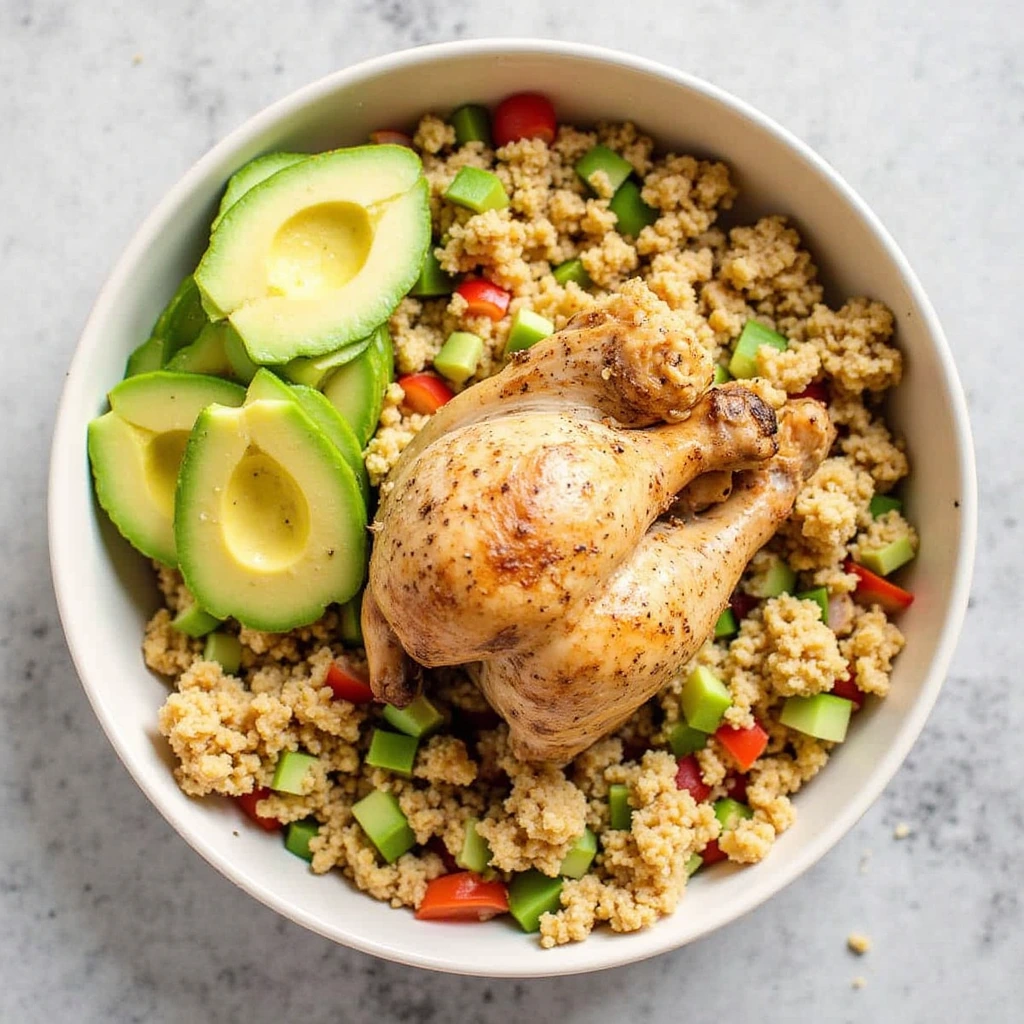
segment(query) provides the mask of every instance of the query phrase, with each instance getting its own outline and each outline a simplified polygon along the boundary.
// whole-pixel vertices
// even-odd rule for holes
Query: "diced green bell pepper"
[[[570,849],[563,860],[559,870],[561,876],[576,879],[582,878],[587,872],[596,855],[598,848],[597,835],[586,827],[582,834]]]
[[[880,548],[872,550],[861,551],[858,562],[866,568],[882,576],[886,576],[915,558],[914,548],[909,538],[904,536],[887,544]]]
[[[238,672],[241,661],[241,644],[238,637],[231,634],[220,632],[212,632],[207,635],[203,655],[203,660],[219,663],[224,675],[234,675]]]
[[[365,758],[365,763],[370,766],[385,769],[408,778],[412,778],[412,771],[419,742],[415,737],[376,728],[372,733],[370,746]]]
[[[728,690],[722,681],[709,669],[704,666],[699,666],[692,671],[681,691],[680,702],[687,724],[692,728],[707,733],[712,733],[717,729],[725,712],[731,705],[731,698]]]
[[[531,933],[539,930],[541,915],[548,912],[556,912],[560,906],[560,896],[563,884],[562,877],[552,878],[542,874],[534,868],[516,875],[509,884],[508,893],[509,910],[524,932]]]
[[[618,189],[609,204],[609,208],[617,217],[616,229],[620,234],[636,238],[644,227],[652,224],[658,219],[659,211],[643,201],[640,188],[633,180],[626,180]]]
[[[470,332],[457,331],[450,334],[433,361],[434,368],[442,375],[455,383],[462,384],[476,372],[484,351],[484,343],[480,337]]]
[[[463,166],[458,172],[455,178],[444,194],[444,198],[452,203],[469,209],[476,213],[507,207],[509,203],[509,198],[499,178],[493,172],[470,166]]]
[[[388,703],[383,707],[384,719],[395,728],[407,735],[422,739],[434,732],[443,724],[444,718],[440,711],[422,694],[402,709]]]
[[[285,847],[290,852],[307,861],[312,861],[312,853],[309,848],[309,843],[318,833],[320,825],[316,819],[309,818],[303,820],[289,823],[285,833]]]
[[[580,178],[592,188],[591,178],[597,171],[603,171],[608,179],[612,193],[616,192],[633,171],[633,167],[624,157],[604,145],[596,145],[580,158],[575,165],[575,169]]]
[[[277,763],[270,787],[273,791],[298,795],[302,795],[304,791],[304,784],[309,772],[318,760],[316,756],[296,751],[285,751],[281,755]]]
[[[375,790],[352,806],[353,815],[371,841],[390,865],[415,845],[415,836],[394,794],[380,790]]]
[[[768,345],[781,351],[788,347],[787,338],[754,320],[748,320],[744,326],[737,342],[728,368],[733,377],[740,379],[748,379],[758,375],[757,352],[762,345]]]
[[[810,697],[791,696],[786,699],[779,720],[783,725],[819,739],[835,742],[842,742],[845,738],[854,704],[850,701],[824,692]]]

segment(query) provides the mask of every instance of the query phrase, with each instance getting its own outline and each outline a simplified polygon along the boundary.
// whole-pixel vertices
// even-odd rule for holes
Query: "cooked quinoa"
[[[867,508],[873,495],[887,492],[909,471],[906,454],[883,421],[883,392],[899,383],[902,366],[890,311],[868,298],[853,298],[835,310],[825,304],[816,268],[795,227],[779,215],[727,230],[716,225],[737,194],[725,164],[678,154],[656,155],[653,141],[631,124],[602,124],[592,131],[562,125],[553,144],[529,138],[493,151],[477,141],[456,148],[453,129],[437,116],[425,116],[414,134],[430,186],[438,260],[447,272],[481,275],[513,293],[508,315],[498,321],[469,315],[463,298],[403,299],[390,320],[398,374],[425,370],[452,330],[471,331],[484,340],[484,354],[473,382],[499,371],[512,313],[526,306],[558,327],[638,276],[723,364],[745,322],[753,317],[791,339],[786,352],[762,346],[757,361],[763,380],[751,383],[776,407],[814,383],[824,384],[838,437],[830,456],[802,488],[790,518],[751,563],[739,586],[750,607],[732,640],[711,641],[624,725],[561,768],[520,763],[508,752],[507,733],[468,678],[457,668],[430,673],[426,691],[447,720],[444,730],[419,746],[411,780],[364,764],[377,709],[336,699],[325,680],[332,660],[357,673],[365,667],[362,651],[342,647],[335,610],[313,625],[278,636],[241,629],[242,663],[235,677],[202,658],[202,644],[172,629],[172,615],[192,602],[177,572],[156,567],[164,605],[149,622],[144,643],[145,663],[174,682],[157,720],[179,763],[174,775],[186,794],[239,796],[268,785],[281,752],[302,749],[318,758],[303,795],[273,794],[258,804],[259,814],[287,823],[313,816],[321,825],[311,844],[313,872],[338,870],[362,890],[397,907],[418,907],[429,881],[447,871],[441,850],[453,855],[462,847],[467,817],[477,818],[499,878],[533,867],[552,876],[586,825],[600,835],[601,848],[588,874],[563,885],[560,911],[541,918],[541,945],[583,940],[600,921],[623,933],[647,926],[676,909],[687,883],[686,861],[713,840],[734,863],[759,862],[797,815],[790,798],[826,764],[832,745],[779,725],[778,710],[786,696],[821,694],[850,673],[860,690],[883,697],[904,637],[881,609],[852,603],[856,579],[842,568],[846,558],[905,536],[916,549],[917,535],[897,510],[873,519]],[[700,803],[676,784],[677,761],[667,750],[667,731],[680,719],[679,690],[695,664],[709,667],[726,683],[733,701],[725,720],[738,728],[762,722],[770,736],[768,748],[746,775],[746,800],[754,815],[722,835],[711,803],[727,793],[739,766],[714,737],[695,755],[710,796]],[[642,197],[659,215],[635,240],[618,235],[603,171],[584,184],[573,168],[576,160],[598,142],[623,155],[643,181]],[[394,793],[419,845],[387,866],[353,818],[352,805],[376,788]],[[371,483],[386,488],[389,470],[428,417],[408,411],[398,383],[389,387],[379,426],[364,455]],[[493,170],[511,197],[509,208],[477,214],[442,201],[443,192],[463,165]],[[831,628],[822,623],[815,604],[786,595],[756,600],[775,555],[799,572],[797,591],[822,585],[829,591]],[[614,783],[627,785],[633,815],[630,829],[609,829],[608,791]],[[594,284],[590,291],[554,280],[552,266],[578,256]]]

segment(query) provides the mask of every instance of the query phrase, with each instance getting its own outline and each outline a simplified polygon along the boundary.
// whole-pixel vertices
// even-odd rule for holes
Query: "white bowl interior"
[[[438,969],[480,974],[539,975],[590,970],[635,960],[680,945],[730,920],[771,895],[821,856],[865,811],[903,760],[937,695],[965,606],[973,549],[975,504],[972,454],[962,394],[935,317],[901,255],[860,201],[815,156],[751,110],[699,82],[634,58],[563,44],[495,41],[430,47],[377,60],[312,85],[254,118],[199,162],[148,219],[114,271],[88,323],[68,378],[54,441],[50,498],[51,548],[56,589],[69,644],[89,697],[119,755],[156,806],[203,856],[252,894],[295,920],[337,941],[389,958]],[[202,250],[211,216],[226,177],[249,158],[275,148],[314,150],[361,142],[374,127],[410,127],[424,110],[445,111],[465,101],[491,102],[526,87],[549,94],[564,122],[633,119],[665,148],[721,157],[733,167],[747,215],[781,212],[792,215],[833,289],[832,300],[864,293],[885,301],[895,313],[908,372],[892,403],[892,420],[907,439],[914,470],[907,487],[908,511],[921,534],[921,553],[908,576],[917,600],[901,621],[909,642],[897,664],[890,698],[866,709],[828,768],[798,797],[799,819],[763,864],[742,871],[723,867],[696,879],[677,913],[646,932],[627,937],[596,934],[586,943],[546,952],[511,926],[495,923],[482,927],[420,923],[355,891],[341,876],[315,877],[273,837],[244,825],[228,801],[187,799],[170,775],[171,755],[155,730],[156,711],[167,690],[141,663],[139,644],[144,621],[156,603],[149,570],[97,512],[85,452],[85,424],[103,408],[105,391],[120,378],[127,353],[145,337],[158,311]]]

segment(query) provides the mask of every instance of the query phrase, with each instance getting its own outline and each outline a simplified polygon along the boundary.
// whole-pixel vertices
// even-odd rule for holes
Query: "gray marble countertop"
[[[1019,1020],[1024,992],[1024,803],[1024,708],[1021,514],[1024,478],[1017,442],[1024,370],[1019,304],[1024,275],[1024,22],[1018,0],[788,0],[653,0],[627,10],[612,0],[567,6],[539,0],[484,4],[469,0],[295,0],[244,5],[187,0],[112,5],[86,0],[1,0],[0,5],[0,348],[6,361],[0,506],[0,1018],[6,1021],[483,1021],[701,1020],[970,1022]],[[817,148],[863,194],[905,248],[946,326],[972,405],[981,487],[979,559],[967,625],[943,695],[919,743],[878,804],[828,857],[766,906],[704,941],[641,965],[590,976],[533,983],[457,979],[396,967],[338,947],[275,916],[214,872],[176,836],[123,771],[88,708],[64,646],[49,582],[43,509],[48,440],[64,369],[104,275],[144,215],[189,165],[223,134],[267,103],[314,78],[367,56],[427,41],[494,34],[541,35],[617,46],[686,68],[755,103]],[[874,948],[860,959],[845,948],[850,930],[868,933]],[[898,842],[893,826],[905,820],[913,832]]]

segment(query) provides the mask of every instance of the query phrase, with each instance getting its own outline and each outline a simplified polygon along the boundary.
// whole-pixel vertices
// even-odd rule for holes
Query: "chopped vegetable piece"
[[[852,674],[849,678],[843,679],[837,679],[833,684],[831,691],[832,695],[844,699],[851,701],[854,706],[854,710],[858,710],[863,703],[866,694],[858,688]]]
[[[767,599],[791,592],[796,582],[796,573],[780,556],[773,555],[771,564],[757,582],[755,596]]]
[[[895,614],[909,607],[915,598],[912,594],[870,571],[870,570],[847,559],[844,565],[844,571],[858,576],[858,584],[853,596],[860,603],[868,605],[879,604],[885,611]]]
[[[740,622],[748,616],[752,610],[758,606],[760,599],[751,594],[737,590],[730,597],[729,605],[736,616],[738,622]]]
[[[410,290],[409,294],[416,297],[437,297],[451,294],[454,289],[454,278],[442,269],[432,246],[426,253],[419,277]]]
[[[720,848],[717,840],[711,840],[707,844],[701,854],[703,865],[707,866],[727,859],[727,856]]]
[[[193,638],[200,638],[216,629],[224,621],[207,612],[197,604],[193,604],[177,614],[171,623],[172,628]]]
[[[577,839],[564,858],[558,872],[561,876],[576,879],[582,878],[588,871],[598,849],[598,842],[596,834],[586,827],[584,831]]]
[[[748,320],[744,326],[735,347],[728,369],[735,378],[746,379],[758,376],[757,351],[762,345],[768,345],[781,351],[787,350],[788,345],[787,338],[755,320]]]
[[[692,728],[683,721],[674,723],[668,734],[668,741],[674,755],[678,757],[684,757],[706,747],[709,734]]]
[[[803,600],[811,601],[817,604],[819,608],[822,620],[827,626],[829,623],[829,597],[827,589],[824,586],[801,592],[795,595],[798,599]]]
[[[373,729],[370,746],[365,758],[365,764],[391,771],[408,778],[412,778],[412,771],[419,742],[415,737],[380,729]]]
[[[892,510],[902,511],[903,504],[900,499],[888,495],[876,494],[872,498],[869,504],[869,511],[872,517],[876,519]]]
[[[219,663],[224,675],[235,675],[239,670],[241,659],[241,644],[237,636],[221,632],[212,632],[207,635],[204,649],[203,660]]]
[[[361,618],[362,596],[361,593],[341,606],[339,629],[341,640],[344,645],[350,647],[359,647],[363,645],[363,640],[361,628]]]
[[[697,666],[684,684],[680,696],[680,702],[687,724],[703,732],[711,733],[717,729],[725,712],[732,702],[728,690],[720,679],[705,666]]]
[[[412,148],[414,147],[413,139],[407,134],[396,130],[384,129],[372,131],[369,136],[372,143],[379,145],[397,145]]]
[[[714,639],[718,639],[730,637],[734,635],[738,632],[738,626],[734,612],[729,606],[721,613],[714,628]]]
[[[750,807],[731,798],[722,798],[714,802],[714,813],[720,824],[722,832],[731,831],[737,826],[740,820],[753,818],[753,812]]]
[[[575,169],[580,178],[594,189],[591,179],[596,172],[603,171],[609,182],[612,193],[616,192],[634,170],[629,161],[606,146],[596,145],[580,158],[575,165]]]
[[[802,391],[791,396],[792,399],[803,399],[808,398],[813,399],[823,404],[827,405],[830,400],[830,395],[828,387],[824,382],[812,382]]]
[[[508,207],[509,199],[500,179],[492,172],[470,166],[463,166],[458,172],[455,178],[444,194],[444,198],[452,203],[469,209],[476,213]]]
[[[877,549],[869,550],[862,550],[860,554],[860,562],[870,570],[882,576],[886,576],[907,563],[915,557],[914,549],[909,537],[903,536]]]
[[[628,786],[621,784],[611,784],[609,789],[608,799],[609,805],[610,828],[618,830],[627,830],[631,828],[632,809],[629,803],[629,791]]]
[[[384,706],[383,713],[385,720],[395,728],[407,735],[422,739],[434,732],[443,724],[444,718],[440,711],[422,694],[402,709],[388,703]]]
[[[753,726],[745,728],[737,728],[730,725],[721,725],[715,734],[717,739],[731,754],[744,772],[748,770],[766,749],[769,737],[767,731],[759,724],[755,722]]]
[[[284,751],[278,760],[270,787],[273,791],[298,795],[302,795],[304,791],[304,786],[313,766],[319,761],[315,756],[295,751]]]
[[[311,861],[313,856],[309,846],[310,841],[318,834],[320,824],[316,819],[308,818],[303,820],[289,823],[285,835],[285,846],[288,851],[307,861]]]
[[[747,785],[748,783],[747,776],[738,772],[730,772],[725,778],[726,795],[740,803],[747,803]]]
[[[554,141],[557,130],[557,120],[553,106],[546,96],[534,93],[519,93],[508,97],[499,104],[495,112],[493,122],[493,134],[495,146],[501,147],[519,139],[530,138],[540,138],[549,145]]]
[[[704,782],[699,763],[692,754],[678,759],[675,781],[677,789],[689,791],[695,801],[699,803],[706,800],[711,791],[710,787]]]
[[[484,344],[481,338],[473,333],[457,331],[451,333],[433,361],[434,368],[444,376],[455,383],[462,384],[475,374],[483,354]]]
[[[331,374],[342,366],[354,361],[368,349],[371,339],[364,338],[342,348],[319,356],[311,357],[297,357],[278,367],[278,373],[292,383],[303,385],[316,389],[323,387]]]
[[[688,858],[684,866],[687,877],[692,877],[704,862],[701,854],[693,853]]]
[[[336,699],[343,699],[355,704],[363,704],[372,702],[374,698],[372,690],[366,681],[358,677],[340,666],[336,662],[332,662],[327,672],[325,683],[331,688]]]
[[[723,384],[733,379],[732,375],[727,368],[717,363],[714,368],[713,383],[717,385]]]
[[[513,352],[529,348],[555,332],[553,322],[526,308],[520,308],[513,318],[506,343],[505,352],[506,357]]]
[[[483,142],[488,148],[491,144],[490,116],[487,108],[478,104],[467,104],[458,108],[450,115],[449,122],[455,130],[456,143],[460,146],[470,142]]]
[[[558,283],[564,286],[570,282],[574,282],[581,288],[586,289],[592,285],[592,281],[579,258],[575,258],[566,261],[553,268],[552,274]]]
[[[526,933],[539,931],[541,915],[548,912],[556,912],[560,906],[560,897],[563,881],[560,877],[552,878],[542,874],[534,868],[517,875],[512,879],[508,889],[508,910]]]
[[[643,201],[640,186],[632,180],[627,180],[618,189],[609,203],[609,209],[616,215],[617,221],[616,229],[620,234],[636,238],[644,227],[653,224],[659,216],[658,211]]]
[[[430,416],[454,397],[454,392],[438,377],[424,372],[400,377],[398,383],[405,393],[404,404],[413,412]]]
[[[820,693],[810,697],[788,697],[785,702],[779,720],[783,725],[819,739],[835,742],[842,742],[845,738],[853,705],[851,701],[826,693]]]
[[[415,845],[415,837],[394,795],[381,790],[375,790],[353,805],[352,810],[354,816],[368,837],[388,863],[392,863]]]
[[[258,813],[257,808],[258,803],[272,795],[272,791],[265,787],[260,787],[247,794],[243,794],[235,798],[238,804],[246,815],[261,828],[267,831],[278,831],[283,827],[281,822],[275,818],[264,816]]]
[[[486,881],[469,871],[444,875],[429,881],[423,899],[414,916],[419,920],[462,920],[485,921],[497,915],[508,912],[510,900],[509,893],[504,883],[499,881]]]
[[[478,818],[471,817],[466,820],[464,838],[462,847],[455,859],[456,865],[462,869],[482,874],[487,870],[491,859],[492,853],[488,843],[477,831]]]
[[[511,293],[486,279],[470,278],[461,282],[455,292],[467,302],[466,314],[474,316],[486,316],[495,321],[499,321],[506,315],[511,298]]]

